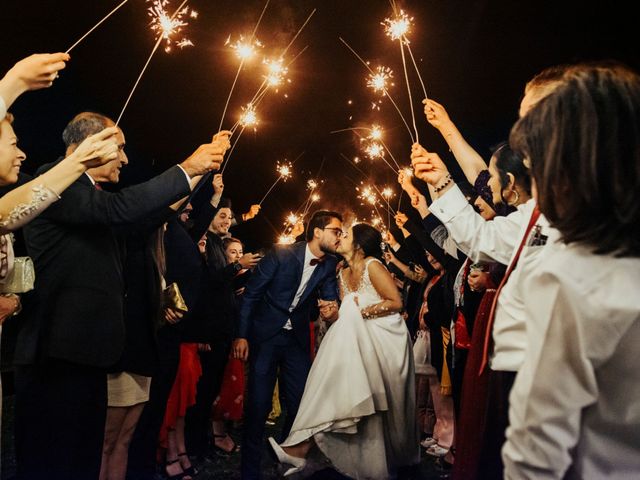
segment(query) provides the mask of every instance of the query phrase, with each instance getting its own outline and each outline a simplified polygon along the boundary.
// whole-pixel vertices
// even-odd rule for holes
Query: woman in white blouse
[[[640,478],[640,250],[640,75],[624,66],[610,65],[578,65],[568,69],[556,90],[533,107],[514,127],[511,134],[511,144],[531,161],[539,208],[560,235],[526,283],[527,351],[510,396],[509,427],[503,453],[506,479],[607,478]]]

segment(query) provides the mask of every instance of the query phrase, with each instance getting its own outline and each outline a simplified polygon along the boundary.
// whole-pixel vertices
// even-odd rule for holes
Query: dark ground
[[[193,480],[239,480],[240,452],[228,455],[216,452],[212,449],[211,453],[194,465],[200,470]],[[13,418],[14,396],[7,396],[3,398],[2,419],[2,480],[11,480],[15,478],[15,460],[13,454]],[[436,480],[448,478],[448,474],[441,469],[435,459],[424,454],[420,464],[412,471],[403,473],[399,480]],[[281,478],[278,464],[269,452],[263,459],[263,480],[273,480]],[[313,474],[309,479],[316,480],[341,480],[347,478],[330,469],[323,469]],[[277,436],[280,426],[279,422],[274,426],[267,426],[267,436]],[[241,431],[238,429],[230,433],[236,442],[240,441]],[[160,480],[167,477],[160,474],[156,477]],[[295,480],[297,476],[286,477]],[[267,445],[265,440],[265,450],[267,450]]]

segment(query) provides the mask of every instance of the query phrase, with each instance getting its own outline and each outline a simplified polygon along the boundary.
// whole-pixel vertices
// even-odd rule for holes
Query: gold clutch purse
[[[174,310],[184,313],[188,312],[188,308],[182,296],[177,283],[174,282],[167,286],[163,291],[165,308],[166,306]]]
[[[35,276],[35,270],[33,262],[31,258],[27,256],[22,257],[14,257],[14,264],[12,272],[8,275],[3,284],[0,284],[0,293],[26,293],[34,288]]]

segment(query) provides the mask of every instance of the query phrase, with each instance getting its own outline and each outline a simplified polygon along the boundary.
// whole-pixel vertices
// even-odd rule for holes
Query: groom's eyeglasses
[[[346,235],[346,234],[342,229],[335,227],[324,227],[323,230],[329,230],[333,231],[335,235],[339,238],[340,238]]]

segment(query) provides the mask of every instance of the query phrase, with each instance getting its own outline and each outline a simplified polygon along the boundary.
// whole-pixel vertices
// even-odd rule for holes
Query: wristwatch
[[[243,269],[242,265],[237,261],[234,261],[233,264],[232,263],[235,272],[238,273]]]

